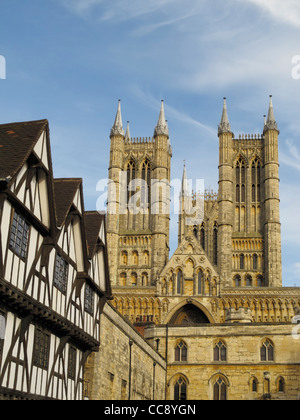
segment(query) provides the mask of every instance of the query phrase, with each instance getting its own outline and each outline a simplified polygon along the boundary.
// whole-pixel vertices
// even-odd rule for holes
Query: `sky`
[[[83,177],[86,210],[93,210],[102,192],[95,190],[99,180],[107,178],[110,146],[109,134],[116,115],[118,99],[122,99],[122,114],[124,127],[129,119],[131,137],[152,137],[158,118],[161,98],[164,102],[173,153],[171,179],[181,178],[185,159],[188,178],[205,180],[205,187],[218,191],[218,146],[217,127],[221,119],[223,96],[227,97],[228,113],[232,129],[236,136],[243,133],[263,133],[263,115],[268,112],[269,94],[273,95],[275,116],[280,130],[279,140],[283,275],[283,286],[300,286],[300,148],[300,4],[299,0],[37,0],[0,0],[0,123],[44,119],[49,119],[54,177]],[[173,216],[171,222],[171,251],[176,250],[177,234],[177,216]],[[4,79],[3,62],[6,72]]]

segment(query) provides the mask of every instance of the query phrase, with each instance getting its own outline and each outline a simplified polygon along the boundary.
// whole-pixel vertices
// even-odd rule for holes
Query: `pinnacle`
[[[218,128],[218,134],[221,135],[221,134],[231,132],[231,127],[229,121],[227,110],[226,98],[224,98],[223,109],[223,111],[221,121]]]
[[[154,137],[158,136],[159,135],[164,135],[169,137],[169,131],[167,122],[165,116],[164,103],[163,99],[161,102],[161,106],[160,113],[157,125],[156,125],[154,133]]]
[[[111,130],[110,137],[116,136],[119,135],[125,137],[125,133],[123,128],[121,112],[121,100],[119,100],[118,108],[114,124]]]

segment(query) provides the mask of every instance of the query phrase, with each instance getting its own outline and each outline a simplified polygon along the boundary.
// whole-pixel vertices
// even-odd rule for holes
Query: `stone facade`
[[[88,397],[92,400],[165,400],[166,364],[165,360],[144,339],[129,322],[124,319],[110,304],[107,304],[101,317],[100,343],[101,343],[99,352],[91,355],[86,364],[85,371],[85,379],[88,385]]]
[[[168,254],[169,232],[169,194],[158,194],[158,207],[167,209],[167,214],[152,214],[153,206],[144,214],[131,214],[129,205],[125,214],[108,214],[108,241],[115,308],[132,323],[151,322],[156,325],[147,336],[160,338],[160,350],[168,362],[168,398],[210,399],[269,398],[269,396],[296,399],[299,380],[299,342],[291,336],[292,322],[300,305],[300,288],[282,288],[281,249],[281,230],[279,208],[279,181],[278,130],[271,97],[268,116],[261,134],[235,136],[231,130],[225,99],[219,130],[219,192],[206,191],[201,197],[187,190],[185,167],[182,181],[177,249],[170,259]],[[120,129],[116,129],[121,122],[120,106],[111,135],[111,156],[109,173],[110,179],[116,180],[122,170],[127,172],[129,179],[140,176],[149,183],[151,179],[170,180],[171,150],[167,128],[158,131],[165,120],[163,105],[152,142],[133,140]],[[175,342],[190,336],[194,334],[193,342],[187,345],[190,356],[183,372],[177,364],[171,363]],[[212,345],[206,336],[226,341],[231,357],[226,363],[212,364],[210,358]],[[257,359],[263,338],[272,342],[276,352],[276,359],[267,364]],[[203,207],[202,219],[191,223],[190,219],[202,213],[195,205],[189,212],[189,206],[202,201]],[[204,360],[196,360],[192,355],[203,347]],[[118,195],[108,202],[120,209]],[[252,388],[258,391],[249,391],[252,376],[256,381]],[[182,374],[179,385],[171,381]],[[254,346],[249,354],[243,350]],[[143,167],[147,163],[147,176]],[[134,192],[142,191],[138,185]]]

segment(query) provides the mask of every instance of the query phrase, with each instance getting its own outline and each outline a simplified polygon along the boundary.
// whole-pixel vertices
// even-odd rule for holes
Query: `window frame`
[[[35,366],[45,370],[47,370],[49,366],[49,361],[51,342],[51,334],[47,331],[39,327],[36,327],[35,332],[34,342],[33,349],[33,363]]]
[[[67,290],[68,281],[69,269],[69,263],[63,258],[59,252],[56,253],[56,254],[54,270],[54,276],[53,283],[54,285],[61,293],[66,294]]]
[[[227,354],[227,347],[223,340],[219,340],[216,342],[215,343],[213,351],[213,361],[219,363],[226,363],[228,355]]]
[[[28,252],[28,248],[30,232],[30,225],[27,221],[25,217],[18,212],[18,211],[14,209],[13,212],[11,223],[9,241],[9,249],[13,252],[20,258],[25,262]]]
[[[95,301],[95,294],[94,290],[92,286],[86,282],[85,286],[84,303],[84,310],[91,315],[95,314],[94,313]]]

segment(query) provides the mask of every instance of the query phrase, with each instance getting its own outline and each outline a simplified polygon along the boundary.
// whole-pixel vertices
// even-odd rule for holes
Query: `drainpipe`
[[[131,398],[131,386],[132,370],[132,348],[133,342],[131,339],[129,342],[129,395],[128,399],[130,402]]]

